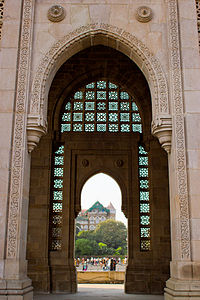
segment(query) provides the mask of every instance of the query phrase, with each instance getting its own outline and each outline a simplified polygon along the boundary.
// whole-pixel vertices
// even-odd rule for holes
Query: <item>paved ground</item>
[[[104,299],[113,300],[164,300],[164,296],[156,295],[136,295],[124,294],[123,290],[124,286],[123,284],[79,284],[78,287],[78,293],[74,294],[58,295],[36,295],[34,296],[34,300],[106,300]]]

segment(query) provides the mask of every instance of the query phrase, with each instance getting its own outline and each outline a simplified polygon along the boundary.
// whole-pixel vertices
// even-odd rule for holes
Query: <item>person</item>
[[[117,263],[115,259],[113,259],[113,271],[116,271],[116,265]]]
[[[83,265],[83,271],[87,271],[87,261],[85,261]]]
[[[110,271],[114,271],[114,263],[113,258],[111,258],[110,267]]]

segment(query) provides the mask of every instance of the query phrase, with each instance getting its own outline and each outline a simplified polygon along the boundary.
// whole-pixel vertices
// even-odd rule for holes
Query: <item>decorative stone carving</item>
[[[116,162],[115,160],[115,165],[119,168],[120,168],[124,165],[124,161],[120,159],[119,158]]]
[[[136,19],[140,22],[144,23],[148,22],[152,19],[153,15],[152,10],[150,7],[144,6],[142,6],[138,8],[136,12]]]
[[[158,139],[161,145],[168,154],[169,154],[171,150],[171,146],[172,128],[172,123],[171,116],[168,116],[168,119],[165,115],[162,119],[161,115],[157,120],[152,122],[152,134],[156,136]]]
[[[38,116],[30,116],[30,114],[28,118],[27,129],[27,138],[28,152],[30,153],[36,147],[39,142],[41,137],[46,133],[46,127],[39,125],[39,126],[35,124],[37,124]]]
[[[3,24],[3,18],[4,4],[4,0],[0,0],[0,41],[1,39],[1,31]]]
[[[196,4],[197,18],[197,26],[198,30],[199,42],[199,51],[200,49],[200,1],[198,0],[196,0]]]
[[[186,161],[185,137],[184,120],[184,102],[182,90],[183,90],[182,83],[182,77],[179,38],[178,13],[177,0],[169,0],[168,3],[169,32],[170,65],[172,92],[172,106],[174,117],[175,152],[176,157],[175,160],[175,165],[177,176],[177,191],[179,199],[180,205],[180,223],[181,249],[181,253],[182,259],[190,259],[191,255],[190,242],[190,235],[189,212],[189,206],[187,178]]]
[[[95,35],[102,36],[102,44],[108,45],[107,44],[108,39],[117,40],[116,47],[125,46],[130,50],[130,56],[132,60],[135,55],[138,62],[141,62],[139,66],[145,71],[148,72],[147,76],[151,82],[150,81],[150,86],[152,86],[153,118],[154,118],[160,114],[169,114],[168,91],[166,79],[159,61],[154,56],[146,46],[133,35],[117,27],[111,25],[100,23],[96,23],[83,26],[70,33],[55,43],[52,47],[46,54],[38,67],[32,88],[30,110],[30,114],[36,114],[40,115],[40,119],[46,122],[47,114],[47,108],[48,98],[47,100],[48,91],[46,91],[48,78],[52,75],[52,70],[56,71],[60,67],[59,62],[62,62],[61,56],[68,57],[68,53],[73,56],[76,42],[78,45],[78,51],[80,51],[80,45],[84,50],[84,43],[80,42],[86,38],[86,39],[91,41],[91,47],[93,44],[93,39]],[[71,46],[74,50],[71,51]]]
[[[59,5],[53,5],[53,6],[49,8],[47,15],[49,20],[53,22],[58,22],[62,21],[65,17],[65,11],[63,7]]]
[[[19,249],[18,249],[20,241],[19,235],[21,223],[21,204],[23,197],[23,183],[24,179],[22,175],[24,167],[24,152],[26,140],[25,130],[26,126],[27,118],[28,92],[31,58],[30,51],[31,53],[33,12],[34,0],[25,0],[23,6],[23,11],[21,32],[19,50],[18,77],[17,76],[15,107],[15,114],[12,145],[12,159],[11,163],[9,204],[8,215],[7,249],[7,258],[16,258],[19,253]]]
[[[82,162],[83,167],[88,167],[89,165],[89,161],[87,159],[83,159]]]

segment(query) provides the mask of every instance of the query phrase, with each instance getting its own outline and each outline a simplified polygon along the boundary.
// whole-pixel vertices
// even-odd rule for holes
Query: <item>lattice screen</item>
[[[4,4],[4,0],[0,0],[0,39],[1,41],[1,37],[2,33],[1,34],[3,23],[3,16]]]
[[[197,16],[197,25],[198,29],[199,41],[199,48],[200,46],[200,0],[196,0],[196,4]]]
[[[101,80],[94,82],[88,84],[80,90],[76,91],[71,99],[66,99],[65,105],[65,109],[62,115],[61,126],[61,132],[71,132],[69,131],[78,132],[109,132],[111,133],[122,132],[126,133],[131,132],[137,132],[142,133],[142,123],[138,108],[133,98],[125,91],[118,86],[108,81]]]
[[[147,251],[151,250],[150,231],[151,220],[150,213],[150,203],[149,182],[149,170],[148,165],[149,167],[148,158],[148,152],[146,152],[143,146],[139,146],[139,163],[138,161],[139,167],[139,191],[140,195],[139,197],[140,201],[139,205],[140,213],[140,250],[143,251]]]
[[[64,145],[57,145],[54,150],[53,159],[52,181],[51,198],[51,205],[50,226],[50,249],[53,250],[61,250],[62,246],[62,215],[63,193],[63,183],[64,161]]]

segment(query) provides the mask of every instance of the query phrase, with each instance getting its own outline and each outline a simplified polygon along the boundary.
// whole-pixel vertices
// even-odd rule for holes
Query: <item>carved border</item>
[[[26,129],[27,108],[28,98],[27,100],[28,90],[28,86],[30,69],[29,68],[31,55],[30,57],[32,26],[32,16],[34,1],[36,0],[24,0],[22,4],[23,6],[23,12],[21,29],[19,59],[17,81],[15,105],[14,128],[12,150],[11,172],[10,179],[10,188],[9,203],[8,222],[7,245],[7,258],[16,258],[18,254],[17,246],[19,237],[18,237],[20,222],[19,218],[21,214],[20,209],[20,202],[22,201],[23,187],[24,152],[25,150],[26,136],[25,127]]]
[[[32,93],[30,107],[30,116],[38,116],[38,123],[43,126],[46,126],[47,112],[47,105],[48,101],[47,96],[47,91],[45,94],[46,83],[52,71],[58,65],[58,61],[61,57],[65,57],[69,53],[73,52],[75,43],[79,45],[77,52],[84,49],[82,40],[90,38],[92,46],[93,42],[93,38],[97,35],[103,35],[107,40],[111,39],[117,41],[116,48],[120,48],[120,43],[122,47],[127,47],[131,55],[137,57],[140,62],[140,66],[146,74],[151,79],[153,106],[153,115],[155,119],[161,115],[169,114],[168,92],[167,83],[165,76],[160,63],[147,47],[133,35],[117,27],[111,25],[100,23],[96,23],[85,26],[83,26],[68,34],[60,40],[55,43],[42,59],[36,73],[32,88]]]
[[[181,66],[180,49],[179,40],[178,13],[177,0],[168,0],[169,33],[170,64],[172,94],[172,103],[174,115],[175,142],[176,164],[176,172],[177,180],[178,194],[180,205],[180,224],[181,246],[181,253],[182,259],[190,259],[191,254],[190,245],[190,233],[189,214],[188,191],[187,181],[186,160],[185,138],[184,121],[184,103],[183,94],[182,77]]]
[[[4,0],[0,0],[0,6],[1,4],[0,9],[0,39],[1,41],[2,33],[3,20],[4,6]]]

